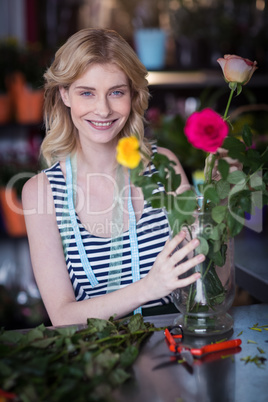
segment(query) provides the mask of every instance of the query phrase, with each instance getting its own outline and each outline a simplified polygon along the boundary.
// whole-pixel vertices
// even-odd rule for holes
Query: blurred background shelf
[[[216,72],[214,69],[210,71],[166,71],[149,71],[148,78],[149,85],[152,87],[162,87],[166,89],[173,88],[197,88],[205,88],[209,86],[218,87],[222,87],[226,85],[222,77],[221,71]],[[246,85],[253,88],[260,88],[258,87],[268,86],[268,75],[259,75],[257,74],[252,77],[250,82]]]

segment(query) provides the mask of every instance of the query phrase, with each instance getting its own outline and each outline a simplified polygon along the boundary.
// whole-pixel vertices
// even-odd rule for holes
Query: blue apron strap
[[[129,223],[129,236],[130,240],[131,258],[131,263],[132,273],[133,283],[139,280],[140,280],[140,274],[139,253],[137,236],[136,227],[136,218],[131,199],[131,191],[130,178],[129,180],[129,192],[128,201]],[[141,307],[138,307],[138,308],[134,310],[134,314],[140,313],[141,315],[142,311]]]
[[[77,221],[75,211],[73,199],[73,195],[72,170],[70,157],[66,157],[66,173],[67,195],[68,209],[69,211],[71,222],[74,233],[75,239],[78,249],[79,254],[83,268],[92,287],[95,287],[99,283],[95,276],[93,271],[91,267],[85,251]]]

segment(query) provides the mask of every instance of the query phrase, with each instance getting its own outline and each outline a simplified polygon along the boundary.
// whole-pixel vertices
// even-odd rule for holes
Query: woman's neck
[[[112,146],[105,144],[95,144],[91,147],[86,149],[79,147],[77,150],[77,163],[81,174],[86,173],[103,173],[114,176],[118,164],[116,160],[116,144]]]

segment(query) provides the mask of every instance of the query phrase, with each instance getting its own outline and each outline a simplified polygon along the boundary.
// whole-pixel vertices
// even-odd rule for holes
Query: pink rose
[[[190,143],[195,147],[204,151],[209,152],[216,152],[218,148],[222,145],[225,138],[228,134],[228,124],[224,121],[222,117],[213,110],[209,108],[207,108],[201,111],[193,113],[187,120],[184,130],[187,138]]]
[[[220,65],[222,69],[225,78],[227,82],[235,82],[244,85],[248,83],[257,67],[257,62],[255,61],[253,62],[247,59],[234,55],[224,55],[224,58],[217,59],[217,61]]]

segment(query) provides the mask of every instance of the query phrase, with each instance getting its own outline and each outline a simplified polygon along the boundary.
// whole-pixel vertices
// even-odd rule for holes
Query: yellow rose
[[[136,168],[139,164],[141,157],[139,150],[139,143],[138,139],[134,136],[130,136],[132,137],[125,137],[120,139],[117,146],[117,161],[122,165],[131,169],[132,169]]]
[[[248,83],[257,67],[257,62],[255,61],[253,62],[247,59],[234,55],[224,55],[224,58],[217,59],[217,61],[220,65],[222,69],[225,78],[227,82],[233,82],[244,85]]]

